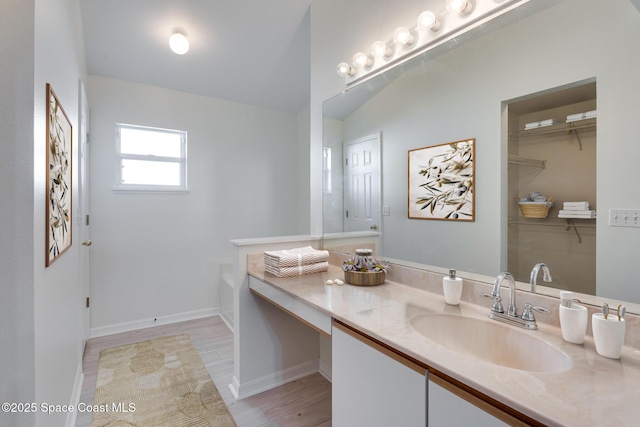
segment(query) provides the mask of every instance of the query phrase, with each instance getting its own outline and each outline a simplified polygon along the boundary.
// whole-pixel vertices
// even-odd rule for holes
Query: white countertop
[[[279,278],[264,271],[261,255],[249,257],[249,274],[417,360],[546,425],[588,426],[593,425],[635,426],[640,424],[640,351],[625,346],[621,360],[608,359],[597,354],[592,338],[588,335],[583,346],[564,342],[559,328],[539,323],[540,330],[521,332],[534,335],[557,347],[572,359],[572,367],[561,373],[544,373],[523,371],[492,364],[446,348],[422,336],[411,325],[411,320],[417,316],[430,313],[442,313],[486,319],[490,308],[489,300],[486,307],[464,302],[457,306],[446,305],[443,295],[388,281],[381,286],[359,287],[346,284],[342,286],[324,284],[329,279],[344,278],[340,267],[330,264],[328,272],[305,275],[291,278]]]

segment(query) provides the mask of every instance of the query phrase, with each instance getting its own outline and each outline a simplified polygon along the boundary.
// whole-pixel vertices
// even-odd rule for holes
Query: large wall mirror
[[[594,283],[588,292],[603,297],[640,304],[640,282],[635,267],[639,260],[640,229],[609,226],[610,209],[640,209],[640,190],[634,177],[640,155],[637,122],[640,87],[636,72],[640,67],[640,13],[632,1],[565,0],[499,28],[483,32],[460,43],[455,40],[437,52],[428,53],[349,89],[324,103],[323,141],[325,158],[324,233],[344,233],[343,142],[380,135],[380,212],[380,256],[494,277],[508,268],[519,269],[519,279],[533,267],[534,261],[548,263],[558,288],[571,289],[586,276]],[[413,149],[475,138],[475,220],[471,222],[409,219],[408,214],[408,152]],[[591,126],[578,136],[552,142],[570,153],[541,153],[542,148],[520,145],[521,152],[538,161],[542,155],[548,167],[527,166],[516,174],[508,161],[518,154],[512,137],[527,123],[557,116],[561,125],[568,114],[596,109],[598,114]],[[515,199],[535,189],[534,184],[557,200],[547,219],[533,220],[528,238],[512,231],[522,217]],[[569,228],[557,214],[564,201],[580,201],[587,199],[598,218],[579,222],[580,243],[575,228]],[[570,162],[586,153],[592,157],[584,163],[550,174],[552,162]],[[593,259],[581,267],[564,268],[585,250]],[[536,254],[513,268],[510,252],[518,245],[519,254]],[[557,240],[546,249],[534,249],[548,234]],[[548,227],[536,229],[537,221],[549,223]]]

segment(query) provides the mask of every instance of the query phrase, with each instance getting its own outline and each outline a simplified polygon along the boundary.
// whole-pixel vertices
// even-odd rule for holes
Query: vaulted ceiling
[[[88,70],[88,74],[127,80],[196,94],[298,113],[309,101],[309,7],[312,0],[79,0],[81,11]],[[190,51],[184,55],[176,55],[169,49],[168,38],[176,27],[186,32],[190,42]]]

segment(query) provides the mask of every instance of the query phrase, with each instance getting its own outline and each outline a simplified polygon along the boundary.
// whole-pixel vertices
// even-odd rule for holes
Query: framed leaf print
[[[46,243],[45,266],[49,266],[72,245],[72,126],[63,108],[55,94],[50,84],[46,84],[46,95],[47,108],[46,117],[47,163],[46,179],[47,183],[46,196]]]
[[[467,221],[474,221],[474,185],[475,138],[410,150],[408,154],[408,217],[415,219],[425,219]]]

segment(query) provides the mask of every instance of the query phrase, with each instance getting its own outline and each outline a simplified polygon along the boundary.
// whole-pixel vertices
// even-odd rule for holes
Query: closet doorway
[[[508,130],[508,183],[507,268],[518,281],[529,282],[531,271],[535,264],[543,262],[550,267],[553,281],[544,285],[566,290],[594,295],[596,278],[596,224],[595,215],[597,211],[596,184],[596,130],[597,124],[596,83],[594,79],[519,98],[507,104]]]

